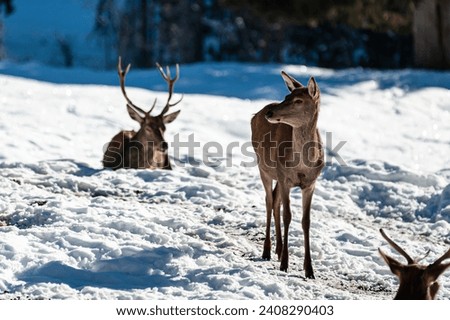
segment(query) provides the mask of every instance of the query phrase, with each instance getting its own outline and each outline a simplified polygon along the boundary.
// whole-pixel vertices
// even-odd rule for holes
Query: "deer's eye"
[[[294,103],[299,104],[303,103],[303,100],[299,98],[295,98],[297,99],[294,99]]]

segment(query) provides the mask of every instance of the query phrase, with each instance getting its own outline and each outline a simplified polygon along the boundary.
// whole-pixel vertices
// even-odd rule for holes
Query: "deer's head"
[[[163,152],[167,151],[168,147],[166,142],[164,138],[164,134],[166,130],[166,124],[170,123],[175,120],[178,115],[181,112],[179,111],[174,112],[167,115],[160,114],[152,117],[151,113],[152,109],[147,112],[143,112],[142,109],[136,109],[131,106],[127,103],[127,110],[131,118],[136,121],[140,124],[140,133],[145,136],[146,140],[152,144],[156,150]]]
[[[163,69],[157,62],[157,67],[163,78],[168,84],[168,91],[169,95],[165,106],[159,115],[154,115],[151,114],[156,104],[156,98],[149,111],[145,111],[133,103],[128,97],[125,88],[125,79],[127,74],[130,69],[130,64],[123,70],[122,68],[121,59],[119,56],[118,68],[121,90],[127,102],[127,110],[131,118],[140,124],[140,128],[136,135],[136,140],[142,143],[147,152],[153,158],[152,163],[161,164],[156,167],[168,165],[167,154],[168,145],[164,138],[164,134],[166,129],[166,124],[170,123],[176,119],[180,112],[178,111],[168,114],[169,109],[181,102],[182,98],[174,103],[170,103],[173,93],[174,83],[179,79],[179,67],[177,63],[176,68],[176,76],[171,79],[170,70],[168,66],[165,73]]]
[[[281,103],[272,105],[266,114],[266,119],[271,123],[284,123],[294,127],[300,127],[305,124],[314,122],[314,119],[317,118],[320,104],[320,89],[313,77],[310,78],[306,87],[304,86],[298,81],[283,71],[282,70],[281,75],[284,80],[286,85],[290,92]]]
[[[404,264],[389,256],[379,249],[379,253],[389,266],[391,270],[399,279],[399,289],[394,299],[399,300],[433,300],[436,296],[439,286],[437,279],[446,269],[450,267],[450,263],[444,263],[442,262],[450,257],[450,250],[449,250],[432,264],[426,265],[419,264],[420,260],[424,259],[428,254],[421,259],[416,260],[412,259],[409,255],[392,240],[388,237],[382,229],[380,229],[381,234],[391,246],[407,260],[407,264]]]

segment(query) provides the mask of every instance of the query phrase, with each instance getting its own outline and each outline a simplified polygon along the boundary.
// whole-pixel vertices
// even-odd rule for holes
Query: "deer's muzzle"
[[[160,146],[162,152],[163,151],[167,151],[168,149],[168,143],[165,141],[163,141]]]

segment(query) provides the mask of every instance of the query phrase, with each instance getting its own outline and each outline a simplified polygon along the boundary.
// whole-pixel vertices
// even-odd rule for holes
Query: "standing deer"
[[[276,236],[276,253],[281,261],[280,270],[287,271],[288,267],[288,233],[291,220],[290,199],[290,189],[297,186],[301,188],[303,212],[302,223],[305,253],[304,262],[305,277],[314,279],[313,267],[311,262],[309,232],[311,203],[316,181],[324,165],[324,157],[321,140],[317,126],[320,102],[320,89],[312,76],[306,87],[282,70],[281,75],[290,92],[281,103],[273,103],[266,106],[251,119],[252,143],[257,156],[260,175],[266,194],[266,234],[262,258],[270,260],[271,254],[271,245],[270,232],[272,211],[274,216]],[[281,202],[283,207],[284,240],[281,236],[280,209]],[[274,179],[277,184],[272,191]]]
[[[417,263],[424,258],[414,261],[401,247],[388,237],[382,229],[380,229],[381,234],[392,247],[406,259],[408,263],[404,264],[387,255],[380,249],[378,249],[382,257],[389,266],[391,271],[399,278],[400,286],[394,298],[396,300],[433,300],[435,297],[439,288],[438,278],[446,269],[450,267],[450,262],[442,263],[445,260],[450,258],[450,249],[442,256],[433,263],[426,266]]]
[[[182,98],[178,101],[174,103],[170,103],[173,93],[174,83],[179,79],[179,67],[177,63],[176,68],[176,76],[171,79],[170,70],[167,66],[167,71],[166,73],[158,63],[156,65],[163,78],[168,84],[168,98],[165,106],[159,115],[155,116],[151,115],[156,103],[156,99],[148,112],[146,112],[134,104],[128,97],[125,88],[125,79],[130,67],[129,63],[125,70],[122,69],[121,58],[119,56],[118,67],[118,71],[121,90],[127,102],[127,110],[131,118],[140,124],[140,128],[137,132],[133,131],[122,131],[113,137],[106,149],[103,159],[103,166],[114,169],[125,168],[138,168],[143,169],[148,168],[153,169],[158,168],[167,169],[171,169],[167,151],[168,145],[164,139],[165,125],[175,120],[181,111],[178,111],[168,114],[169,109],[181,102]]]

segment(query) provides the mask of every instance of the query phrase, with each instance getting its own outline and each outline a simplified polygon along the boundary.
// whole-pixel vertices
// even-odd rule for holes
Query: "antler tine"
[[[156,61],[156,65],[162,77],[166,80],[167,80],[167,78],[166,74],[163,69],[161,65],[157,62]]]
[[[178,104],[183,100],[184,96],[184,94],[181,94],[181,98],[176,102],[168,105],[170,106],[168,107],[172,107]]]
[[[145,115],[145,111],[144,111],[133,103],[128,97],[125,88],[125,78],[131,67],[131,64],[128,64],[124,71],[122,68],[122,60],[120,56],[119,55],[117,70],[118,68],[119,79],[122,92],[126,100],[128,105],[133,108],[137,111]]]
[[[445,254],[435,261],[432,265],[438,265],[445,260],[450,258],[450,248]]]
[[[157,98],[155,98],[154,102],[151,108],[148,112],[149,116],[150,115],[154,108],[156,104],[157,100]]]
[[[407,259],[408,264],[414,264],[415,262],[402,248],[387,236],[383,229],[380,229],[380,232],[386,241],[399,253]]]
[[[416,262],[419,262],[423,260],[427,257],[428,257],[429,253],[430,255],[431,250],[429,249],[425,254],[424,256],[416,260]]]
[[[179,77],[179,65],[177,62],[176,67],[176,75],[174,79],[174,81],[177,81]]]
[[[176,102],[171,104],[170,101],[172,97],[174,84],[179,78],[179,66],[180,65],[176,64],[176,74],[174,78],[171,78],[171,74],[170,69],[167,65],[166,68],[166,72],[164,72],[164,70],[161,65],[157,62],[156,65],[160,73],[163,78],[168,84],[169,95],[165,106],[162,111],[160,115],[164,115],[170,108],[180,103],[183,98],[183,96]]]

